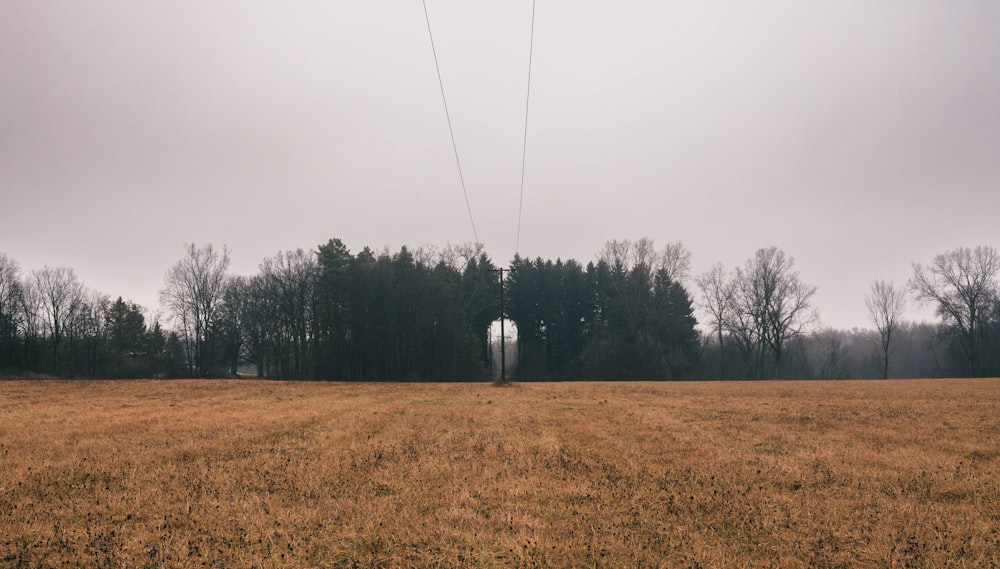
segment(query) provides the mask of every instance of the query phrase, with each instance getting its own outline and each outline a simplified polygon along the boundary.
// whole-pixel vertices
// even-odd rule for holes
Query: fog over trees
[[[120,378],[133,377],[216,377],[255,376],[280,379],[371,381],[490,380],[490,325],[501,317],[499,268],[479,244],[352,252],[337,238],[315,248],[281,251],[261,261],[256,275],[230,275],[228,249],[186,244],[176,263],[166,270],[161,296],[164,321],[133,302],[89,289],[71,267],[49,267],[28,271],[0,252],[0,374],[5,377]],[[508,362],[518,380],[824,379],[1000,375],[1000,256],[992,246],[961,248],[939,254],[928,265],[916,260],[911,280],[904,286],[875,279],[864,302],[874,328],[843,330],[824,328],[813,299],[818,287],[795,269],[795,260],[776,247],[763,248],[731,270],[718,263],[701,275],[690,276],[690,252],[678,241],[658,248],[652,239],[608,241],[591,261],[515,257],[504,273],[505,315],[518,329],[516,362]],[[935,323],[906,321],[907,298],[934,307],[940,320]]]

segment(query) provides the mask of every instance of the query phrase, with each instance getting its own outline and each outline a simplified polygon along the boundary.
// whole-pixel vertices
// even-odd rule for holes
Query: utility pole
[[[501,376],[499,385],[507,385],[506,373],[505,325],[504,296],[504,279],[503,274],[505,270],[504,267],[492,270],[499,273],[500,295],[500,320],[501,342],[501,352],[500,356],[501,362]]]

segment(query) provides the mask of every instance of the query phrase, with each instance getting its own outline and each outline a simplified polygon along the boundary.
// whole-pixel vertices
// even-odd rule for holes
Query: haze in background
[[[1000,4],[991,0],[850,2],[698,2],[537,0],[520,255],[592,261],[606,240],[652,236],[661,245],[680,239],[692,251],[694,275],[719,261],[732,268],[763,247],[775,245],[794,257],[803,280],[821,286],[814,300],[826,326],[869,326],[863,301],[871,281],[880,278],[904,283],[911,265],[958,246],[1000,245]],[[472,242],[473,236],[453,155],[420,1],[341,2],[43,2],[10,0],[0,3],[0,249],[28,271],[45,265],[73,267],[89,287],[155,308],[165,272],[182,254],[185,241],[229,246],[236,274],[253,274],[263,257],[341,237],[351,248]],[[531,1],[426,1],[475,223],[489,254],[502,265],[515,255],[531,10]]]

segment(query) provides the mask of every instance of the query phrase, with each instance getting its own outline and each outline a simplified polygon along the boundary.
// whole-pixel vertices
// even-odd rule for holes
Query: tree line
[[[135,303],[89,290],[69,267],[22,272],[17,262],[0,253],[0,374],[7,376],[108,377],[218,377],[250,374],[268,378],[338,380],[486,380],[491,374],[490,324],[500,318],[500,270],[478,244],[351,253],[341,240],[332,239],[313,250],[284,251],[262,261],[256,275],[231,275],[228,249],[190,244],[167,272],[159,300],[168,318],[163,324]],[[1000,257],[992,247],[961,248],[938,255],[929,265],[914,263],[912,278],[904,285],[875,280],[865,301],[874,328],[847,331],[823,329],[812,299],[818,287],[801,280],[793,259],[776,247],[764,248],[730,271],[720,264],[691,279],[690,254],[679,242],[657,249],[652,239],[608,241],[591,263],[516,257],[504,271],[505,317],[516,325],[518,349],[513,376],[520,380],[617,379],[934,377],[1000,375]],[[933,304],[940,319],[937,323],[912,323],[903,319],[909,300]],[[706,317],[699,331],[696,308]]]
[[[487,325],[498,316],[498,283],[491,259],[477,246],[450,247],[438,253],[424,249],[412,252],[406,246],[391,255],[387,250],[377,254],[367,247],[354,255],[336,238],[312,251],[298,250],[282,252],[263,261],[256,276],[226,277],[229,251],[188,245],[185,256],[170,269],[160,302],[170,310],[183,349],[183,367],[188,375],[198,377],[234,375],[249,365],[259,377],[290,379],[359,380],[444,380],[487,378]]]
[[[693,302],[681,280],[688,272],[690,255],[677,244],[669,245],[661,251],[656,250],[651,239],[635,241],[612,241],[605,245],[597,262],[590,262],[585,268],[577,261],[514,258],[506,284],[508,293],[507,316],[517,324],[519,344],[518,377],[529,379],[685,379],[695,377],[699,367],[700,348]]]
[[[810,301],[817,288],[801,281],[792,259],[776,248],[759,249],[744,265],[727,272],[720,264],[694,279],[701,293],[701,306],[714,333],[703,338],[703,373],[706,377],[735,378],[797,377],[802,378],[974,377],[1000,376],[1000,256],[994,247],[980,246],[973,248],[959,248],[936,256],[930,264],[913,263],[913,275],[904,286],[882,280],[874,281],[864,301],[874,329],[843,331],[816,328],[819,318]],[[909,300],[934,307],[941,321],[933,324],[906,322],[903,317]]]
[[[11,377],[34,374],[64,377],[99,377],[114,378],[163,376],[173,373],[170,354],[180,349],[177,337],[166,332],[157,321],[147,322],[144,308],[119,297],[112,301],[109,296],[88,289],[70,267],[44,268],[22,275],[18,263],[0,253],[0,374]]]

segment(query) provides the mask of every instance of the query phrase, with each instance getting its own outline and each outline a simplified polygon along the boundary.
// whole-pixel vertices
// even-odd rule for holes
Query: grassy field
[[[1000,561],[1000,379],[890,382],[811,382],[523,384],[503,389],[480,384],[342,384],[230,381],[0,382],[0,567],[120,566],[125,567],[512,567],[996,567]]]

